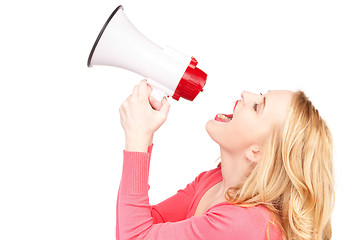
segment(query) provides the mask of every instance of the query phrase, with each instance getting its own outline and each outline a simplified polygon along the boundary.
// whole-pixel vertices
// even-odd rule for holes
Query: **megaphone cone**
[[[206,82],[207,74],[195,66],[198,64],[194,57],[186,56],[169,47],[162,48],[150,41],[133,26],[124,13],[122,6],[120,4],[112,13],[101,30],[91,50],[87,64],[89,68],[95,65],[99,65],[112,66],[126,69],[144,76],[152,87],[177,100],[181,97],[191,101],[202,91]]]

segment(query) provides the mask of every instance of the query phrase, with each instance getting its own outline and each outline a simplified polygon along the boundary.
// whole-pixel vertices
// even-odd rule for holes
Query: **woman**
[[[122,178],[119,190],[117,209],[117,239],[189,239],[193,240],[200,239],[255,239],[311,239],[322,240],[331,238],[330,218],[334,200],[332,160],[332,142],[331,135],[325,123],[311,103],[302,92],[278,91],[270,91],[264,95],[260,95],[243,92],[234,107],[233,114],[219,114],[207,123],[206,128],[211,138],[220,145],[221,163],[217,168],[200,174],[192,183],[172,197],[155,206],[150,206],[148,196],[148,180],[153,134],[165,121],[169,110],[169,105],[165,97],[160,104],[150,97],[151,89],[143,80],[119,109],[122,124],[126,138]]]

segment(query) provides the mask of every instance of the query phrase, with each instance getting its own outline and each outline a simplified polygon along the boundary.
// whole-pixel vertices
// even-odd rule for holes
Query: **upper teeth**
[[[220,114],[217,116],[221,119],[226,120],[227,119],[231,119],[226,116],[222,114]]]

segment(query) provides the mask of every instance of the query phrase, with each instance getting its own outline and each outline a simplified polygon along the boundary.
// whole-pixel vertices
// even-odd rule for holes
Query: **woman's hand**
[[[146,80],[143,80],[137,85],[135,87],[132,94],[126,99],[119,109],[121,124],[125,132],[125,150],[129,151],[146,152],[148,148],[152,143],[154,133],[166,120],[170,106],[165,96],[161,103],[158,101],[150,97],[152,89],[146,82]]]

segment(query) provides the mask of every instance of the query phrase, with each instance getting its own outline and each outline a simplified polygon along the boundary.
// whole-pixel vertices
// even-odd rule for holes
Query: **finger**
[[[138,84],[136,84],[133,89],[132,95],[137,96],[139,95],[139,89],[141,85],[142,83],[143,85],[144,80],[146,83],[146,80],[145,79],[141,80]]]
[[[130,95],[126,98],[124,102],[127,101],[128,101],[132,98],[133,94]]]
[[[148,90],[148,85],[146,81],[147,80],[142,80],[138,85],[137,89],[137,93],[139,97],[144,97],[148,98],[147,92]]]
[[[124,104],[122,104],[119,109],[120,121],[121,122],[125,121],[124,120],[125,111],[124,108]]]
[[[138,90],[137,90],[140,83],[136,84],[133,88],[132,95],[136,94]]]
[[[153,91],[152,85],[151,87],[147,82],[147,96],[150,97],[151,96],[151,92]]]

